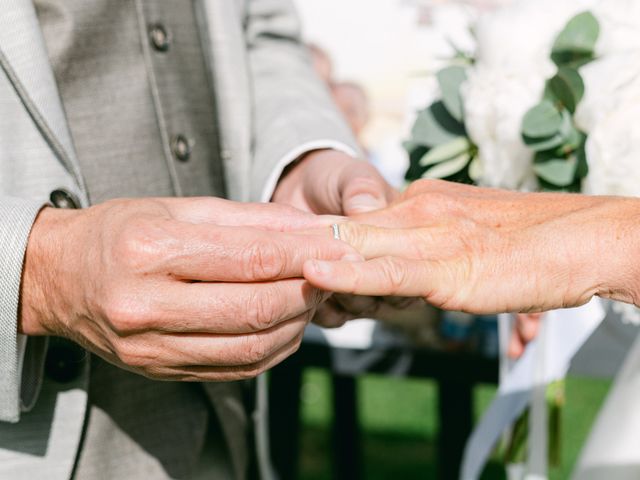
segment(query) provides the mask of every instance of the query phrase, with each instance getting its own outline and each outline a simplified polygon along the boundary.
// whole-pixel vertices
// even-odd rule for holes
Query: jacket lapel
[[[84,185],[75,156],[75,151],[63,108],[34,6],[32,0],[0,0],[0,69],[4,71],[39,130],[57,157],[75,178],[84,196],[85,192]]]

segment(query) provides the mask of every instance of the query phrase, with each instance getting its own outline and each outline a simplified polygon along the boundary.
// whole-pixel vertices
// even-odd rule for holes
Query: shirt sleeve
[[[29,235],[36,216],[44,205],[40,202],[32,201],[10,197],[0,197],[0,366],[0,421],[18,422],[23,403],[21,397],[22,371],[26,348],[27,339],[18,335],[17,326],[20,290],[24,257]]]
[[[251,184],[251,200],[264,200],[270,197],[284,168],[289,164],[310,151],[325,148],[332,148],[356,156],[361,152],[349,128],[331,98],[327,88],[313,70],[307,49],[301,41],[299,20],[292,3],[288,0],[249,0],[245,30],[252,91],[254,123],[253,156]]]

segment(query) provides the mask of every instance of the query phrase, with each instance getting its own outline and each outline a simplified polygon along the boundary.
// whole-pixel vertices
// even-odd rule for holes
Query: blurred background
[[[498,376],[497,326],[494,318],[477,318],[461,315],[445,315],[419,307],[401,318],[358,321],[334,333],[311,329],[300,352],[271,373],[271,399],[274,458],[283,479],[387,479],[393,477],[405,479],[454,478],[468,431],[495,395]],[[401,189],[409,162],[402,144],[407,138],[417,111],[430,103],[438,92],[433,74],[458,52],[473,54],[474,42],[470,26],[477,16],[510,0],[295,0],[303,21],[305,37],[318,70],[370,158],[392,184]],[[566,404],[557,427],[560,440],[558,465],[552,468],[550,478],[567,479],[610,385],[610,380],[572,377],[566,382]],[[482,478],[505,479],[503,458],[497,454]]]

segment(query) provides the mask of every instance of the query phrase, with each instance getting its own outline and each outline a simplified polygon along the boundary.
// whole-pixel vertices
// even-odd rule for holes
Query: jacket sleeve
[[[31,368],[31,365],[25,365],[26,351],[32,347],[25,337],[19,336],[17,332],[17,322],[22,271],[26,247],[32,226],[39,211],[43,207],[43,203],[10,197],[0,197],[0,421],[18,422],[22,407],[32,402],[32,398],[24,398],[21,393],[29,397],[34,396],[37,389],[30,385],[23,389],[22,380],[22,368]]]
[[[324,148],[333,148],[355,156],[359,154],[359,148],[348,127],[333,102],[326,87],[313,70],[306,47],[302,44],[299,20],[291,0],[248,0],[245,27],[245,31],[252,91],[254,124],[253,141],[253,159],[251,185],[252,200],[268,201],[284,168],[307,152]]]

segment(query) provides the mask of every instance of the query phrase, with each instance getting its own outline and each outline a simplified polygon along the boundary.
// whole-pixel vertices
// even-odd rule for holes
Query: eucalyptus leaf
[[[477,184],[482,177],[483,173],[483,166],[479,156],[476,156],[469,165],[469,169],[468,173],[470,178],[473,182]]]
[[[584,140],[581,146],[577,150],[575,155],[577,160],[576,177],[581,180],[587,177],[589,169],[586,152],[586,136],[583,136]]]
[[[436,165],[423,174],[422,178],[429,179],[442,179],[450,177],[462,171],[469,163],[471,156],[467,151],[459,156],[450,160],[445,161]]]
[[[461,86],[467,79],[465,67],[460,66],[451,66],[440,71],[437,75],[438,82],[441,90],[443,103],[453,118],[462,123],[464,116],[464,111],[461,93]]]
[[[558,148],[562,146],[564,142],[564,138],[562,134],[556,134],[554,136],[542,139],[536,138],[530,138],[523,135],[523,139],[526,145],[532,150],[536,152],[542,152]]]
[[[559,35],[556,40],[552,49],[552,59],[558,66],[565,65],[579,66],[593,59],[595,48],[600,32],[600,26],[597,19],[592,13],[587,11],[577,15],[570,20],[565,28]]]
[[[570,132],[565,141],[564,145],[562,146],[562,150],[565,155],[571,153],[575,152],[584,142],[586,137],[584,133],[577,129],[572,122],[572,127]]]
[[[413,128],[412,133],[411,144],[429,147],[435,147],[439,145],[444,144],[466,135],[464,126],[449,114],[443,102],[437,102],[419,113]]]
[[[569,159],[553,159],[543,163],[534,164],[533,168],[538,177],[550,184],[560,187],[566,187],[570,185],[575,181],[577,164],[577,159],[574,157]]]
[[[464,137],[460,137],[448,143],[433,148],[421,158],[419,163],[422,167],[426,167],[457,157],[463,153],[468,152],[471,147],[471,144],[468,138]]]
[[[555,134],[548,137],[542,138],[529,137],[523,134],[523,140],[527,146],[536,152],[543,152],[549,150],[553,150],[565,146],[572,138],[575,129],[571,115],[567,110],[563,110],[560,114],[561,124],[559,128]]]
[[[560,111],[554,105],[550,100],[544,100],[528,111],[525,115],[522,126],[523,137],[543,139],[555,136],[559,132],[563,122],[563,117]]]
[[[572,113],[575,113],[577,106],[584,96],[585,88],[584,82],[577,70],[572,68],[563,66],[559,68],[558,73],[548,81],[546,94],[549,99],[560,104]]]

